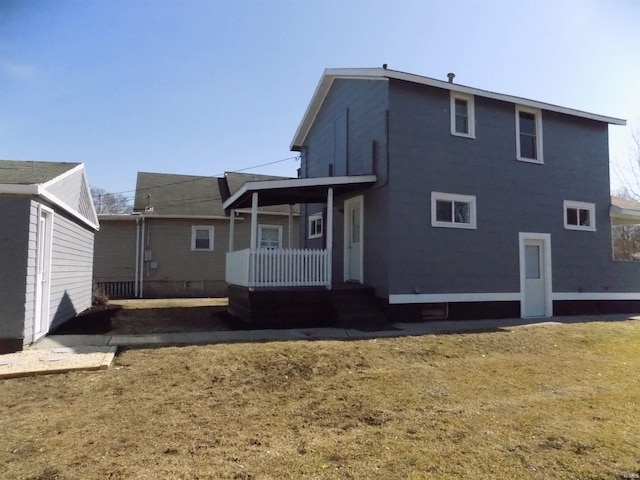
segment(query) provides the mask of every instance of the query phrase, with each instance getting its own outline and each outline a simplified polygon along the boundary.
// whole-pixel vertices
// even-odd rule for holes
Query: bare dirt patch
[[[109,371],[0,381],[0,478],[52,480],[181,478],[185,480],[220,479],[399,479],[504,478],[551,479],[559,478],[616,479],[636,473],[640,465],[640,401],[640,321],[543,326],[510,331],[355,341],[277,342],[123,351]]]
[[[186,332],[229,330],[233,320],[226,313],[226,299],[146,299],[144,300],[115,300],[104,306],[95,306],[60,326],[51,334],[90,334],[123,335]]]

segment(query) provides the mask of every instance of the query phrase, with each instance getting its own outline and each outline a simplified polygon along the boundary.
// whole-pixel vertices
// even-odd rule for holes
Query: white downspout
[[[138,285],[139,277],[139,265],[140,243],[140,220],[139,216],[136,220],[136,243],[135,264],[134,287],[134,298],[137,298],[139,293],[139,283]]]

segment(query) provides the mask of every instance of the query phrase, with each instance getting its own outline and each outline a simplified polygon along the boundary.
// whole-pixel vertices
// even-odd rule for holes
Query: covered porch
[[[333,218],[334,198],[358,193],[366,189],[376,182],[376,175],[328,177],[247,182],[224,203],[225,210],[230,212],[229,250],[226,256],[226,280],[228,284],[246,288],[252,291],[261,288],[276,288],[280,289],[306,287],[331,289],[332,279]],[[327,205],[323,233],[326,237],[326,247],[321,249],[294,248],[261,248],[258,244],[258,209],[262,206],[289,204],[291,208],[289,216],[290,233],[293,220],[293,205],[303,203],[323,203]],[[251,222],[250,245],[248,249],[234,250],[235,230],[235,209],[251,207]]]

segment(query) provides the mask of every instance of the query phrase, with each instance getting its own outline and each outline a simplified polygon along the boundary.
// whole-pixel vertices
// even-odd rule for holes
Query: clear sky
[[[634,0],[430,0],[420,1],[344,0],[159,0],[63,1],[0,0],[0,159],[85,162],[91,185],[131,196],[138,171],[202,175],[216,175],[297,156],[287,149],[325,67],[377,67],[387,62],[390,68],[445,80],[447,72],[455,72],[457,83],[629,120],[630,127],[610,126],[612,163],[623,165],[628,155],[630,131],[640,120],[640,1]],[[249,171],[294,177],[298,161],[291,159]],[[615,187],[618,166],[611,169]]]

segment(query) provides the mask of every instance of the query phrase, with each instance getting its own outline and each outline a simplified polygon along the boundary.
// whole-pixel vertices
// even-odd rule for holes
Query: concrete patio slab
[[[53,348],[33,348],[7,355],[0,356],[0,379],[5,379],[44,374],[63,373],[80,370],[99,370],[108,369],[112,363],[117,349],[116,347],[94,346],[62,347],[58,346]]]

